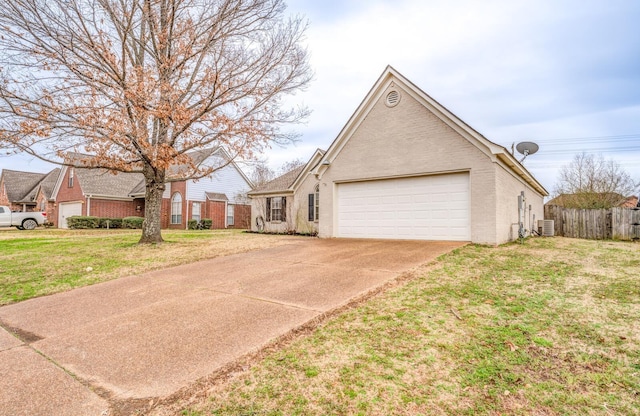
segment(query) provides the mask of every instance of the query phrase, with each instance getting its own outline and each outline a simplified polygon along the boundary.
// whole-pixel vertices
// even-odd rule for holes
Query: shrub
[[[131,229],[141,229],[142,227],[143,222],[144,218],[140,217],[132,216],[134,217],[126,217],[122,219],[122,228]]]
[[[194,230],[198,228],[198,223],[199,221],[192,219],[190,220],[188,220],[187,227],[190,230]]]
[[[72,216],[67,219],[67,224],[70,229],[93,229],[98,228],[100,219],[98,217],[90,216]]]
[[[211,229],[212,227],[212,220],[207,218],[203,218],[201,221],[203,230],[204,229]]]
[[[100,218],[99,221],[99,228],[106,228],[113,229],[122,228],[123,219],[119,218]]]

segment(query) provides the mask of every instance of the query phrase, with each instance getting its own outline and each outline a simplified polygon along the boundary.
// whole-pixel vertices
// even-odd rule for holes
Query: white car
[[[39,226],[44,224],[47,220],[47,216],[46,212],[12,212],[8,206],[0,206],[0,227],[10,227],[14,226],[21,230],[32,230]]]

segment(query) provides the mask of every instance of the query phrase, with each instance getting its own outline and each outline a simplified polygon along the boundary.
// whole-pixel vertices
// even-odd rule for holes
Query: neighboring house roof
[[[609,193],[602,193],[590,194],[593,195],[599,195],[601,200],[612,202],[615,206],[631,208],[636,206],[638,202],[638,198],[634,196],[628,197],[625,198],[623,195],[613,192]],[[554,205],[563,207],[574,206],[582,201],[581,194],[561,194],[548,201],[545,205]],[[621,201],[619,202],[614,202],[615,201]]]
[[[4,181],[6,194],[9,201],[14,202],[22,201],[46,176],[46,174],[20,171],[9,170],[5,169],[2,174]]]
[[[341,151],[362,122],[373,108],[389,85],[395,83],[401,86],[405,91],[447,125],[494,160],[496,159],[507,165],[513,172],[543,196],[549,195],[547,191],[506,148],[490,141],[459,118],[415,85],[392,67],[388,66],[327,150],[321,162],[313,169],[313,173],[319,177],[324,173]]]
[[[84,195],[89,196],[106,196],[120,198],[130,198],[131,191],[144,181],[143,173],[126,173],[120,172],[114,173],[106,169],[75,168],[75,174],[78,179]]]
[[[56,168],[44,176],[44,179],[35,187],[19,202],[24,203],[35,202],[39,192],[42,191],[46,199],[50,200],[52,197],[53,190],[61,170],[60,168]]]
[[[54,186],[60,173],[60,169],[56,168],[48,173],[39,173],[7,170],[3,170],[2,175],[5,184],[5,188],[9,201],[17,203],[33,203],[37,197],[38,193],[41,189],[47,199],[51,198]]]
[[[256,195],[265,194],[282,193],[295,191],[295,189],[304,177],[306,173],[310,173],[320,161],[325,152],[323,149],[317,149],[306,164],[298,167],[268,182],[248,193],[249,196]]]
[[[126,199],[145,197],[146,188],[143,173],[125,172],[118,172],[114,173],[104,168],[74,167],[75,173],[78,178],[84,196],[99,196],[109,198]],[[201,150],[188,153],[196,165],[200,165],[213,155],[217,156],[223,159],[225,165],[233,166],[246,181],[248,185],[252,186],[251,182],[223,148],[219,147],[212,149]],[[187,167],[186,165],[180,165],[169,168],[168,177],[174,176]],[[69,167],[64,167],[55,186],[55,194],[60,189],[61,182]],[[90,156],[78,153],[69,153],[69,160],[77,161]]]
[[[219,201],[228,201],[226,194],[222,193],[205,192],[206,197],[210,200]]]

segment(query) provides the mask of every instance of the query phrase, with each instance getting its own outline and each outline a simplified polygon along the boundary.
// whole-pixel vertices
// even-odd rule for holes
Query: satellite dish
[[[524,160],[527,156],[535,153],[539,150],[539,146],[535,143],[531,142],[521,142],[516,145],[516,150],[524,156],[520,161],[521,162],[525,161]]]

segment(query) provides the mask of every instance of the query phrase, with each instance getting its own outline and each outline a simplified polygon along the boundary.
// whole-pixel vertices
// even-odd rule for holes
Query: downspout
[[[87,199],[86,216],[91,216],[90,212],[91,210],[91,204],[90,202],[92,195],[89,195],[85,198]]]

